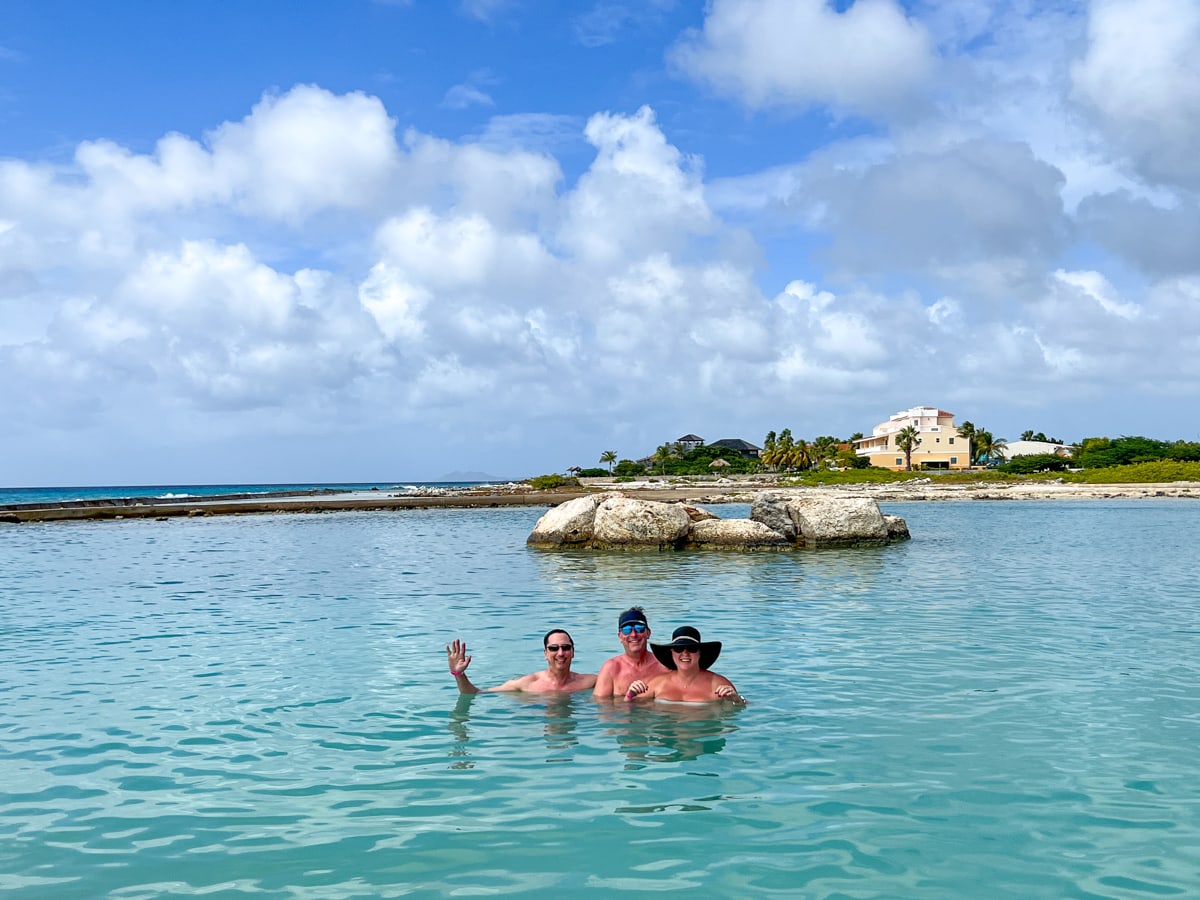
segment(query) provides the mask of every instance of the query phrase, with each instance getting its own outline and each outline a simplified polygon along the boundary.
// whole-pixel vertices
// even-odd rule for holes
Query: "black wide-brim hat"
[[[681,626],[672,633],[672,641],[668,644],[651,644],[651,649],[657,659],[666,667],[673,670],[677,669],[671,650],[688,648],[699,652],[699,668],[706,671],[719,657],[722,645],[719,641],[703,642],[699,630],[689,626]]]

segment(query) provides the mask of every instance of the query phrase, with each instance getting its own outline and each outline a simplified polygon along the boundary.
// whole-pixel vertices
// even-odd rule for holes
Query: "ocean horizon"
[[[0,488],[0,508],[26,504],[51,504],[114,499],[121,500],[144,498],[161,500],[207,498],[228,495],[287,494],[318,492],[348,492],[367,491],[414,492],[431,488],[449,489],[508,483],[501,479],[448,479],[437,481],[278,483],[182,484],[21,487]]]

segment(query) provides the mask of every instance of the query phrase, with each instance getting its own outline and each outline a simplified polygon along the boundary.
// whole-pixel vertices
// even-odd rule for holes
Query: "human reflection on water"
[[[467,745],[470,739],[467,723],[470,718],[470,708],[478,695],[472,694],[460,694],[455,707],[450,711],[448,727],[454,738],[450,751],[451,762],[450,769],[474,769],[474,763],[471,759]]]
[[[642,768],[645,764],[692,760],[706,754],[719,752],[725,747],[726,736],[738,730],[732,719],[746,707],[727,703],[668,703],[660,702],[637,704],[606,700],[599,702],[600,718],[628,760],[627,769]]]
[[[546,741],[547,749],[552,755],[547,757],[547,762],[561,762],[570,759],[564,753],[580,743],[577,734],[578,724],[575,717],[576,702],[592,705],[590,696],[576,700],[577,695],[566,693],[522,693],[516,692],[504,695],[513,701],[531,707],[541,709],[544,713],[543,735]],[[448,726],[455,740],[450,752],[453,761],[450,768],[467,769],[475,767],[468,748],[470,737],[468,726],[472,705],[481,696],[476,694],[461,694],[450,714]]]
[[[727,736],[739,729],[733,719],[746,707],[729,703],[682,704],[659,702],[635,704],[617,700],[598,700],[578,694],[540,693],[509,693],[504,698],[543,712],[542,731],[548,753],[546,762],[566,762],[572,759],[570,751],[580,744],[578,716],[597,716],[603,733],[615,738],[618,749],[626,758],[626,769],[638,769],[650,764],[693,760],[704,755],[720,752],[725,746]],[[475,703],[493,704],[495,695],[462,694],[450,712],[448,726],[454,740],[449,752],[452,769],[472,769],[475,765],[470,749],[472,708]],[[519,720],[484,717],[476,724],[482,727],[511,725],[521,727]]]

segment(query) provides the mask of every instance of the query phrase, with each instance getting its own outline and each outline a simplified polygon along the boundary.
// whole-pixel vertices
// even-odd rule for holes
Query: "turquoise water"
[[[1200,507],[1186,500],[888,504],[908,519],[914,540],[883,549],[790,554],[551,554],[526,551],[523,541],[542,509],[442,510],[0,526],[0,889],[8,897],[349,897],[690,891],[704,896],[901,897],[1162,897],[1200,894],[1200,785],[1195,777],[1200,734],[1200,628],[1193,561]],[[615,615],[631,603],[644,604],[660,638],[685,621],[726,644],[717,666],[751,699],[746,709],[634,708],[568,698],[487,695],[460,700],[446,671],[443,645],[456,634],[471,642],[476,682],[495,683],[540,665],[540,635],[554,624],[569,627],[579,647],[577,669],[592,671],[617,650]]]
[[[369,483],[240,484],[198,485],[75,486],[57,487],[0,488],[0,508],[30,504],[44,505],[71,502],[137,498],[173,499],[206,498],[228,495],[286,493],[308,493],[316,491],[341,492],[373,490],[405,492],[428,487],[456,488],[477,485],[481,482],[377,482]]]

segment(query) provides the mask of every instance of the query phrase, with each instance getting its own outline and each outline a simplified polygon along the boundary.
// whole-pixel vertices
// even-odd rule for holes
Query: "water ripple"
[[[939,504],[899,506],[916,538],[902,547],[814,554],[538,554],[522,545],[540,510],[426,511],[34,526],[0,530],[0,696],[0,889],[15,898],[176,896],[354,897],[460,893],[702,892],[707,896],[936,897],[1079,897],[1191,896],[1200,891],[1200,790],[1194,786],[1194,749],[1200,742],[1192,545],[1198,529],[1194,506],[1166,501],[1116,504]],[[752,700],[743,710],[593,704],[590,698],[459,697],[445,673],[444,643],[457,634],[471,642],[475,680],[493,684],[540,664],[540,637],[552,622],[572,629],[580,669],[593,670],[615,650],[614,614],[634,602],[646,606],[660,635],[687,621],[725,643],[719,665]]]

